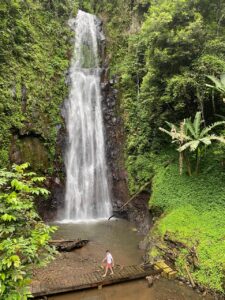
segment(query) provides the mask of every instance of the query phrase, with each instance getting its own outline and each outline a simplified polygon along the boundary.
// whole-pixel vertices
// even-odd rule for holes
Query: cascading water
[[[111,204],[107,176],[104,142],[103,121],[101,106],[101,99],[100,81],[101,69],[99,68],[98,49],[98,40],[102,34],[98,29],[99,20],[95,16],[79,10],[76,19],[70,20],[70,25],[75,31],[75,40],[74,55],[71,63],[70,74],[71,87],[68,100],[65,105],[66,116],[65,116],[68,135],[68,144],[65,157],[66,176],[65,215],[67,221],[87,220],[92,219],[109,217],[111,209]]]

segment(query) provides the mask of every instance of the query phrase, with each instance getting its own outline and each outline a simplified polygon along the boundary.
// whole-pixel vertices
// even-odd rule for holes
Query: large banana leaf
[[[175,134],[172,132],[165,129],[161,127],[159,127],[159,130],[167,134],[173,138],[175,138]]]
[[[201,116],[202,118],[201,112],[196,112],[195,118],[193,124],[194,129],[195,133],[195,137],[198,138],[199,134],[202,121],[202,120]]]
[[[209,76],[208,74],[207,78],[209,78],[215,85],[206,84],[206,86],[211,87],[209,88],[215,89],[224,94],[225,92],[225,73],[220,75],[220,79],[219,79],[214,76]]]
[[[192,122],[190,118],[186,119],[185,120],[185,125],[188,133],[188,131],[191,133],[192,137],[196,138],[196,133],[193,126]]]
[[[174,124],[167,121],[164,122],[172,129],[174,128],[177,132],[178,131],[178,127]]]
[[[216,77],[212,75],[211,76],[209,75],[206,77],[209,78],[215,85],[216,86],[211,86],[207,84],[207,86],[208,86],[219,89],[223,88],[222,82]]]
[[[190,141],[186,143],[180,147],[178,149],[179,152],[182,152],[187,149],[190,148],[191,151],[195,151],[191,149],[196,149],[199,143],[198,139],[197,141],[193,140],[195,141]]]
[[[211,135],[210,138],[212,140],[216,140],[225,144],[225,138],[221,136],[219,136]]]
[[[213,125],[208,126],[202,130],[200,134],[200,138],[202,138],[209,132],[214,128],[223,124],[225,124],[225,121],[219,121],[212,124]]]
[[[201,138],[200,141],[206,145],[210,145],[211,144],[211,140],[210,137],[204,137],[206,138]]]

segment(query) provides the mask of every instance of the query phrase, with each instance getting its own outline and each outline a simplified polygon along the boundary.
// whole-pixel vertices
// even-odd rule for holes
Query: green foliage
[[[153,183],[153,191],[150,203],[152,210],[165,212],[156,222],[154,230],[150,235],[162,242],[165,234],[172,240],[184,243],[190,249],[194,246],[197,253],[198,261],[198,266],[189,265],[194,281],[204,286],[214,290],[224,292],[223,284],[224,280],[225,253],[224,230],[225,222],[224,218],[225,200],[225,186],[224,188],[225,172],[219,164],[210,157],[204,166],[202,174],[197,177],[179,176],[177,171],[178,165],[174,163],[165,168],[158,166]],[[185,269],[185,264],[189,264],[189,251],[186,249],[180,251],[179,255],[176,261],[176,267],[181,275],[187,277]],[[169,246],[165,242],[164,249]],[[152,251],[154,254],[154,247]]]
[[[201,112],[196,112],[195,118],[192,123],[191,118],[184,119],[184,121],[180,123],[180,127],[179,128],[175,125],[171,123],[166,122],[169,127],[170,127],[170,131],[160,127],[159,129],[163,132],[167,134],[172,138],[172,142],[178,143],[179,147],[177,149],[180,153],[180,164],[182,164],[183,156],[181,156],[183,154],[189,163],[188,152],[185,150],[189,149],[191,153],[192,152],[196,152],[196,173],[198,174],[201,155],[206,152],[206,147],[212,144],[212,141],[218,141],[225,144],[225,140],[223,136],[217,136],[214,134],[209,134],[211,130],[218,126],[225,124],[225,121],[219,121],[212,124],[206,127],[202,127],[203,121]],[[191,169],[190,162],[188,167]],[[182,166],[179,167],[182,168]]]
[[[179,176],[178,171],[178,165],[175,163],[171,164],[168,168],[165,168],[158,166],[156,172],[153,182],[153,192],[151,198],[151,206],[156,206],[164,210],[169,210],[174,209],[185,204],[190,204],[195,207],[203,209],[205,207],[213,206],[216,204],[225,204],[225,189],[223,183],[225,179],[225,174],[223,169],[218,162],[213,161],[211,156],[209,156],[202,166],[202,173],[197,177],[190,177],[187,175]]]
[[[57,131],[62,121],[60,114],[60,106],[63,102],[67,94],[67,87],[65,83],[65,71],[68,69],[71,45],[69,40],[71,36],[71,32],[66,23],[73,9],[73,1],[69,0],[57,1],[33,1],[35,0],[23,1],[15,0],[13,1],[6,1],[0,5],[0,15],[1,19],[0,26],[1,35],[0,58],[1,67],[0,76],[0,125],[1,129],[0,134],[0,141],[1,145],[0,154],[0,165],[5,166],[8,164],[12,135],[18,136],[25,136],[30,134],[34,134],[39,137],[49,151],[49,157],[50,165],[52,165],[55,153],[55,148]]]
[[[151,157],[142,155],[144,156],[139,155],[138,157],[134,156],[129,156],[126,162],[126,168],[128,172],[128,176],[129,188],[132,194],[133,194],[139,190],[136,188],[143,186],[145,182],[146,183],[149,182],[154,173],[153,166],[150,162],[151,162]]]
[[[205,85],[216,90],[224,95],[225,95],[225,73],[220,75],[220,79],[219,79],[214,76],[207,76],[214,84],[215,85],[211,85],[207,84]]]
[[[57,228],[48,226],[43,223],[35,210],[34,202],[35,196],[46,196],[49,192],[40,186],[46,178],[42,177],[37,177],[35,173],[26,171],[28,164],[19,165],[14,165],[11,172],[4,169],[0,169],[0,187],[1,191],[0,198],[0,298],[6,300],[16,300],[27,299],[30,295],[29,286],[32,268],[39,265],[44,265],[52,258],[55,250],[47,244],[52,234]]]
[[[225,107],[218,93],[212,93],[205,86],[208,81],[205,74],[219,75],[225,71],[224,48],[225,43],[224,18],[225,4],[203,0],[192,1],[188,0],[178,0],[174,1],[162,0],[160,1],[149,1],[150,6],[148,11],[144,16],[144,21],[141,26],[136,26],[136,31],[131,31],[132,25],[128,29],[129,35],[126,31],[123,36],[125,40],[122,46],[123,50],[117,50],[118,59],[113,60],[113,68],[122,76],[118,85],[121,92],[121,105],[126,132],[126,158],[130,161],[129,155],[135,162],[139,155],[147,157],[149,152],[157,152],[166,145],[163,135],[158,132],[158,128],[162,126],[166,120],[173,123],[178,123],[185,118],[195,116],[196,111],[201,111],[207,125],[215,120],[215,113],[223,115]],[[135,11],[133,11],[133,19],[135,20]],[[150,159],[149,164],[153,164]]]

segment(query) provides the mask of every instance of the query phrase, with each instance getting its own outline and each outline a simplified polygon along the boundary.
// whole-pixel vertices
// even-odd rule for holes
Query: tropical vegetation
[[[225,208],[224,189],[225,160],[224,131],[225,103],[225,2],[220,0],[110,0],[24,0],[10,0],[0,4],[0,31],[2,36],[0,51],[0,165],[3,169],[0,173],[1,194],[0,199],[0,289],[2,299],[20,299],[18,295],[30,295],[27,286],[31,266],[45,260],[52,251],[47,244],[52,229],[44,224],[37,215],[33,201],[36,194],[47,196],[47,191],[39,187],[45,174],[50,181],[56,177],[64,178],[62,152],[58,142],[65,132],[63,113],[63,103],[67,95],[67,72],[71,55],[71,32],[67,24],[68,18],[75,16],[78,8],[98,15],[103,21],[107,39],[104,65],[111,70],[107,73],[116,83],[118,101],[115,112],[123,125],[124,143],[124,159],[130,194],[134,194],[153,177],[149,205],[155,221],[153,229],[149,235],[152,247],[149,251],[150,260],[166,257],[171,249],[164,238],[186,245],[177,252],[174,262],[181,276],[188,277],[185,267],[189,268],[194,281],[206,288],[225,293],[224,223],[223,212]],[[26,165],[15,166],[9,171],[13,162],[22,163],[30,160],[31,169],[39,173],[41,177],[25,171]],[[190,260],[192,248],[198,259],[195,265]]]
[[[45,265],[53,256],[56,252],[48,243],[49,239],[56,228],[44,224],[36,211],[34,201],[37,196],[46,196],[49,192],[41,186],[45,178],[37,176],[34,172],[27,171],[28,163],[21,165],[13,165],[11,172],[4,169],[0,169],[0,187],[1,191],[0,198],[0,298],[6,300],[14,300],[27,299],[31,294],[29,287],[30,280],[32,275],[32,271],[34,267]]]
[[[225,73],[221,74],[219,79],[216,77],[212,75],[213,76],[207,76],[212,82],[213,83],[215,84],[213,85],[207,84],[205,85],[211,88],[216,90],[224,95],[225,95],[225,74],[223,74]]]
[[[183,162],[184,159],[186,163],[189,175],[191,176],[192,172],[191,170],[190,159],[188,155],[187,150],[196,153],[195,158],[196,156],[196,162],[195,173],[198,174],[199,170],[199,166],[201,157],[206,151],[207,146],[211,145],[213,141],[218,141],[225,144],[225,138],[222,136],[218,136],[214,134],[210,134],[212,129],[225,123],[225,121],[218,121],[213,124],[208,126],[201,129],[201,125],[205,121],[202,119],[201,112],[196,112],[196,114],[193,123],[190,118],[185,119],[181,122],[179,127],[171,123],[167,122],[167,124],[171,130],[169,131],[165,129],[160,127],[159,129],[167,134],[172,138],[172,142],[178,143],[179,146],[177,150],[180,152],[180,161],[179,159],[180,167],[180,173],[182,176]]]

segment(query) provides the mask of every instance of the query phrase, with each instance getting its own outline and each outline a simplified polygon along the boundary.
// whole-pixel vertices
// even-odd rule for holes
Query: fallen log
[[[81,248],[86,245],[90,241],[88,240],[83,240],[77,239],[79,240],[51,240],[50,243],[54,245],[58,251],[63,252],[69,252],[75,249],[77,249]]]
[[[58,240],[51,240],[48,242],[52,244],[59,243],[72,242],[76,241],[74,240],[68,240],[60,239]]]

